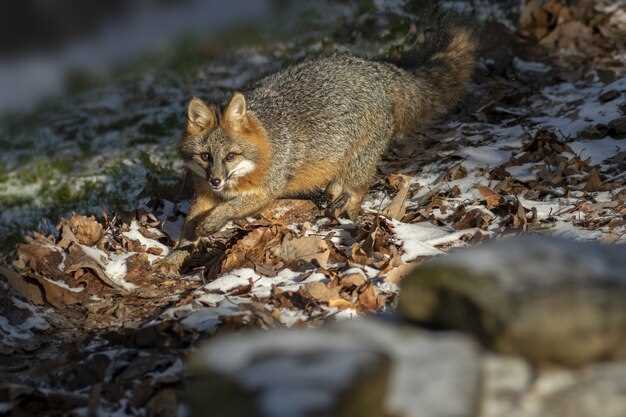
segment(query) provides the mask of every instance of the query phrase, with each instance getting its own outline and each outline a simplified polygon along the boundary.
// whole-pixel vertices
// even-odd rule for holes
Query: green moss
[[[72,161],[60,159],[56,160],[39,159],[18,170],[16,177],[25,183],[30,184],[42,181],[43,182],[49,181],[56,176],[68,174],[73,171],[74,166]],[[23,162],[24,165],[27,162]]]
[[[77,201],[75,198],[74,194],[68,184],[64,184],[53,191],[52,195],[53,201],[61,207],[65,206],[69,206],[73,203]]]
[[[4,195],[0,197],[0,204],[5,208],[9,208],[13,207],[20,206],[31,203],[33,199],[29,196],[13,195]]]

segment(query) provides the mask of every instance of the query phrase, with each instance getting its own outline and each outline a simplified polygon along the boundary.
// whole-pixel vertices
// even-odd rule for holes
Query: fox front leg
[[[197,238],[208,236],[218,231],[230,220],[242,218],[256,213],[269,204],[272,200],[269,196],[259,193],[248,193],[234,198],[215,207],[207,216],[200,220],[195,229],[195,234]]]

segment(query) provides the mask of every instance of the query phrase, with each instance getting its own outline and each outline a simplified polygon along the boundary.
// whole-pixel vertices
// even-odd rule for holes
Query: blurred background
[[[233,0],[226,2],[215,0],[138,0],[130,2],[125,0],[65,2],[45,0],[28,0],[17,2],[6,2],[0,20],[0,111],[25,110],[43,98],[106,76],[116,71],[121,72],[150,55],[161,55],[160,62],[171,57],[171,49],[185,46],[194,41],[205,40],[205,54],[211,40],[219,39],[228,32],[239,37],[252,33],[269,35],[287,30],[294,10],[303,6],[287,0]],[[274,24],[269,24],[270,15]]]

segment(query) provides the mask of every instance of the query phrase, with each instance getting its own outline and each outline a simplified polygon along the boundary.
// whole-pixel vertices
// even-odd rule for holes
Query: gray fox
[[[421,57],[415,70],[409,72],[391,63],[372,61],[345,54],[336,54],[299,63],[258,81],[253,89],[243,92],[235,92],[223,110],[194,97],[189,103],[187,111],[188,123],[180,144],[180,151],[192,178],[195,194],[187,218],[184,235],[190,240],[217,232],[229,220],[252,215],[277,198],[306,194],[316,190],[326,190],[331,201],[342,202],[342,212],[353,218],[359,214],[361,204],[376,170],[376,165],[393,137],[409,135],[422,128],[437,116],[441,116],[463,96],[466,82],[472,77],[475,60],[476,40],[472,28],[463,24],[449,23],[437,29],[421,52],[432,51],[425,57]]]

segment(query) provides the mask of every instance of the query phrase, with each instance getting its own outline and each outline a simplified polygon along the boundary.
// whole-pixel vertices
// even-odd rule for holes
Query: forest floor
[[[119,416],[168,415],[182,407],[176,393],[184,383],[183,360],[200,340],[237,329],[309,326],[394,309],[400,281],[412,268],[430,258],[491,239],[527,233],[542,233],[620,245],[626,242],[626,57],[616,34],[626,26],[626,14],[618,9],[598,9],[593,20],[566,8],[549,10],[562,16],[558,23],[542,27],[539,9],[519,27],[496,13],[485,21],[478,70],[465,102],[421,136],[397,141],[385,155],[363,207],[365,213],[357,223],[333,216],[319,200],[282,200],[255,218],[233,223],[206,244],[206,253],[181,278],[160,275],[153,264],[170,252],[179,236],[188,201],[181,189],[182,165],[175,150],[187,100],[194,95],[217,103],[248,82],[306,56],[342,49],[381,57],[412,43],[421,22],[400,6],[343,15],[341,29],[305,35],[296,40],[221,55],[185,73],[146,71],[142,76],[90,90],[29,114],[8,117],[0,130],[0,231],[4,261],[0,276],[0,415],[97,415],[97,411]]]

